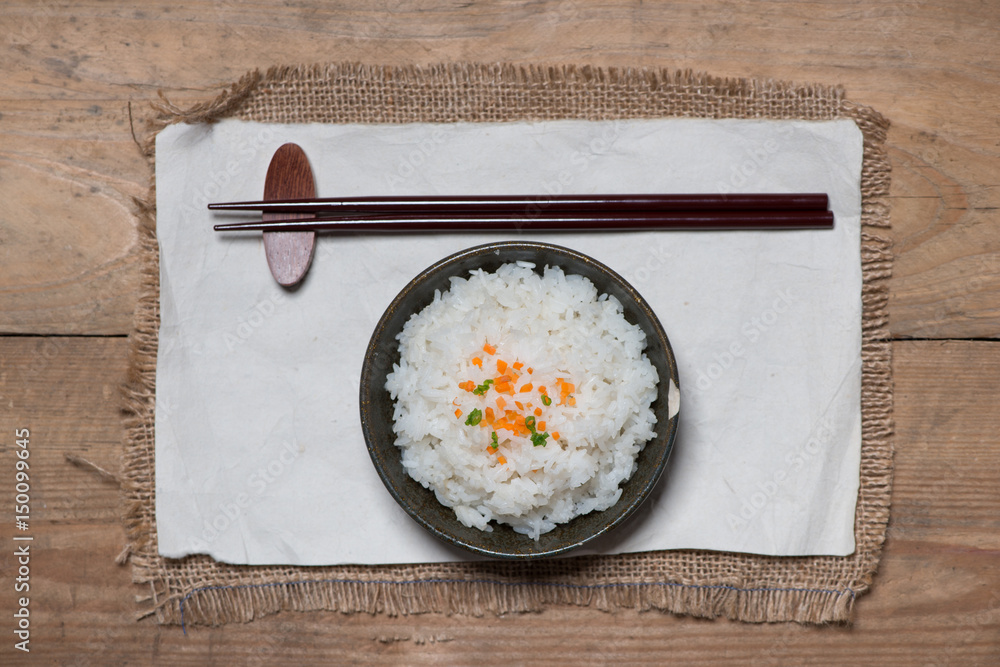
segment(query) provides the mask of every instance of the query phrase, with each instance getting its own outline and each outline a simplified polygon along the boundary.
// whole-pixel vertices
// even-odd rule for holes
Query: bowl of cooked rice
[[[367,348],[361,376],[360,403],[362,429],[373,464],[390,494],[412,518],[440,539],[484,557],[530,559],[563,554],[623,524],[649,496],[665,468],[677,433],[679,405],[677,365],[665,331],[647,302],[621,276],[594,259],[571,249],[546,243],[511,241],[477,246],[449,256],[420,273],[393,300],[378,323]]]

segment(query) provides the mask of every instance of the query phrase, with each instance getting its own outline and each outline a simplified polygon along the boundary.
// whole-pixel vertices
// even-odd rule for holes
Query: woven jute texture
[[[748,622],[792,621],[814,623],[849,621],[858,596],[868,590],[876,571],[888,521],[892,473],[892,376],[886,312],[892,249],[887,239],[889,166],[884,146],[888,122],[874,110],[849,102],[840,88],[769,81],[723,79],[701,74],[648,69],[603,69],[590,67],[457,64],[423,67],[392,67],[334,64],[275,68],[251,72],[212,99],[185,109],[158,100],[146,148],[151,159],[156,130],[172,122],[209,123],[226,117],[267,122],[373,123],[510,121],[687,117],[827,120],[853,119],[863,133],[862,211],[863,335],[861,481],[855,520],[856,552],[848,557],[773,557],[688,550],[558,559],[528,563],[490,562],[381,566],[284,567],[226,565],[200,555],[172,561],[158,556],[155,520],[154,447],[155,369],[159,320],[158,265],[153,191],[139,206],[144,281],[131,342],[130,374],[126,386],[124,492],[127,503],[126,527],[134,581],[148,585],[149,593],[141,602],[140,616],[153,614],[161,623],[212,624],[246,621],[281,610],[325,610],[394,614],[433,612],[477,615],[540,610],[555,604],[590,605],[607,611],[618,608],[653,609],[704,617],[722,616]]]

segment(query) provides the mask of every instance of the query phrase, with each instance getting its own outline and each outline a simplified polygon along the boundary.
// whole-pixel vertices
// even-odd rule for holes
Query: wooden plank
[[[274,64],[348,59],[366,62],[429,63],[446,60],[537,62],[570,60],[595,64],[650,65],[721,69],[720,74],[820,80],[836,69],[858,70],[844,73],[859,82],[856,87],[895,96],[894,103],[922,110],[983,100],[961,80],[995,82],[990,69],[997,56],[993,47],[998,10],[994,4],[977,2],[884,3],[877,6],[858,0],[823,3],[778,1],[711,5],[690,1],[643,8],[602,4],[583,0],[511,1],[495,7],[471,8],[460,5],[431,7],[419,2],[301,2],[291,9],[284,4],[202,0],[184,0],[152,9],[90,0],[55,7],[26,0],[10,0],[4,7],[9,67],[3,72],[4,91],[19,90],[18,97],[104,99],[108,90],[198,90],[239,77],[246,69]],[[910,73],[920,85],[905,98],[880,84],[901,73]],[[930,94],[939,85],[959,95],[936,97],[933,104],[913,93]],[[916,74],[925,68],[938,73],[938,81],[928,81]]]
[[[45,521],[58,525],[74,522],[113,524],[120,523],[122,508],[117,496],[117,486],[67,461],[67,455],[83,458],[116,475],[119,469],[123,433],[118,409],[126,366],[127,342],[124,338],[35,337],[0,337],[0,434],[0,451],[8,463],[0,473],[11,489],[13,469],[11,434],[20,429],[30,430],[32,496],[36,511],[44,509]]]
[[[37,102],[7,101],[0,103],[0,259],[0,333],[128,334],[137,297],[139,272],[134,197],[143,197],[148,193],[151,171],[132,138],[125,101],[61,103],[39,107]]]
[[[871,593],[860,599],[853,627],[804,627],[796,625],[755,625],[681,618],[658,612],[602,612],[577,607],[555,607],[540,613],[477,618],[431,614],[405,617],[286,612],[243,625],[181,629],[135,620],[135,596],[147,593],[130,582],[129,568],[113,564],[125,541],[116,486],[66,462],[66,454],[80,455],[112,472],[117,471],[123,433],[115,395],[126,369],[127,340],[119,338],[72,338],[0,337],[0,486],[12,488],[13,428],[31,427],[32,476],[31,645],[35,660],[63,664],[159,663],[177,665],[305,663],[325,659],[342,664],[663,664],[666,660],[707,665],[854,663],[887,665],[938,664],[989,665],[1000,660],[1000,499],[995,482],[1000,476],[1000,414],[993,407],[1000,398],[1000,342],[916,341],[895,343],[896,446],[893,512],[884,558]],[[2,628],[11,629],[13,558],[5,549],[2,571]],[[0,662],[13,665],[19,657],[9,640],[0,646]],[[12,523],[0,521],[0,542],[12,544]]]
[[[131,197],[144,195],[151,173],[131,140],[127,101],[142,116],[159,89],[182,105],[205,99],[252,68],[323,60],[402,64],[465,60],[691,68],[722,76],[768,78],[843,85],[851,99],[874,107],[889,117],[897,259],[892,287],[890,326],[895,337],[993,337],[1000,328],[1000,224],[1000,151],[995,140],[995,111],[1000,105],[998,32],[1000,5],[978,1],[874,4],[859,1],[727,3],[714,7],[692,2],[636,7],[579,0],[514,1],[491,7],[427,7],[421,3],[301,2],[296,5],[185,0],[153,9],[96,1],[55,4],[10,0],[2,9],[5,37],[0,46],[0,234],[0,332],[122,334],[129,330],[137,280]]]

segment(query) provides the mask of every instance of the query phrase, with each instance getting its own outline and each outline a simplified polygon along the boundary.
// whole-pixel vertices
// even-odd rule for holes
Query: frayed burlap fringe
[[[154,421],[159,282],[153,194],[136,204],[141,236],[142,286],[131,343],[130,369],[125,394],[126,436],[123,489],[127,503],[126,526],[134,580],[149,586],[149,594],[141,599],[142,615],[154,615],[161,623],[212,624],[245,621],[283,610],[332,610],[396,615],[429,612],[478,615],[539,610],[554,604],[588,605],[605,610],[628,608],[757,622],[793,621],[810,623],[849,622],[856,598],[868,590],[876,571],[888,521],[892,473],[892,389],[891,348],[887,328],[888,284],[892,261],[890,241],[879,234],[889,227],[889,165],[884,145],[888,124],[876,111],[848,102],[839,88],[768,81],[722,79],[702,74],[649,69],[605,69],[593,67],[455,64],[426,67],[390,67],[338,64],[279,68],[250,73],[209,101],[182,110],[164,99],[157,102],[145,150],[152,159],[154,133],[172,122],[209,123],[224,118],[277,122],[380,123],[689,117],[828,120],[853,119],[863,133],[862,208],[863,333],[861,482],[855,519],[856,552],[850,557],[773,557],[698,551],[673,551],[549,560],[531,563],[487,562],[384,566],[280,567],[231,566],[200,556],[168,561],[157,554],[154,493]]]

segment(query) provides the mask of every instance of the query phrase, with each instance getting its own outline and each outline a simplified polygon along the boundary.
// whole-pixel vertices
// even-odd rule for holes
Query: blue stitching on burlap
[[[378,584],[402,586],[428,584],[487,584],[501,586],[535,586],[591,590],[633,587],[670,587],[734,591],[739,592],[791,592],[816,593],[841,596],[846,593],[850,595],[852,604],[857,596],[850,587],[841,591],[826,589],[766,587],[752,588],[743,588],[726,585],[697,585],[668,582],[653,582],[593,584],[578,584],[551,582],[508,582],[486,579],[427,579],[411,581],[376,580],[367,581],[356,579],[319,579],[289,582],[274,582],[257,584],[223,585],[205,586],[193,589],[183,596],[180,602],[180,620],[183,634],[186,635],[186,629],[184,607],[187,600],[194,594],[205,591],[232,589],[256,589],[272,587],[330,583],[339,584]]]

